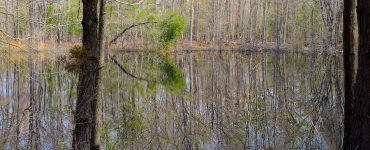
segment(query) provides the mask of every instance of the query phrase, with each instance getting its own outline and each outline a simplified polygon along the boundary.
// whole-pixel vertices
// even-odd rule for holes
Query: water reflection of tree
[[[192,55],[190,60],[189,55],[177,55],[178,64],[182,67],[187,80],[188,91],[191,95],[180,95],[165,94],[161,96],[156,95],[157,101],[150,101],[150,106],[142,106],[150,109],[150,112],[154,112],[151,123],[153,132],[152,137],[147,139],[150,146],[162,148],[169,144],[180,147],[196,147],[209,146],[230,148],[244,146],[251,149],[254,144],[256,148],[265,148],[272,147],[275,139],[277,148],[294,148],[298,147],[311,148],[318,148],[327,146],[334,147],[340,145],[340,137],[332,134],[336,130],[341,130],[338,121],[333,115],[340,116],[340,108],[336,100],[342,97],[341,93],[338,73],[334,72],[339,62],[333,58],[325,67],[312,74],[308,74],[309,62],[302,56],[281,54],[279,85],[274,81],[271,73],[274,63],[271,57],[264,58],[256,55],[244,56],[238,56],[231,54],[219,56],[208,56],[213,54]],[[274,99],[274,91],[278,91],[279,100]],[[268,72],[265,79],[263,77],[263,72]],[[315,78],[310,83],[309,78]],[[318,65],[323,61],[317,60]],[[302,64],[292,63],[298,61]],[[276,114],[276,127],[274,120]],[[310,87],[321,87],[316,89]],[[322,86],[312,85],[317,84]]]
[[[140,148],[210,148],[234,148],[261,149],[265,148],[288,149],[294,148],[309,149],[330,149],[340,147],[342,135],[341,131],[342,101],[342,73],[339,67],[340,61],[336,56],[319,57],[314,61],[306,55],[285,53],[279,53],[281,61],[277,62],[269,53],[224,53],[202,52],[204,53],[178,54],[173,56],[185,76],[187,88],[185,92],[175,92],[170,89],[160,86],[153,86],[146,82],[135,81],[122,74],[116,66],[109,66],[103,71],[102,114],[99,118],[105,124],[100,130],[102,134],[102,144],[104,148],[117,148],[124,146],[131,149]],[[40,146],[49,145],[54,148],[71,146],[73,114],[74,102],[76,98],[76,76],[66,73],[61,63],[46,60],[35,64],[34,75],[35,101],[34,120],[39,124],[33,129]],[[16,88],[12,83],[14,79],[13,68],[11,64],[2,63],[1,72],[1,85],[5,85],[6,92],[2,93],[3,107],[1,115],[4,121],[1,125],[1,134],[9,140],[1,140],[5,148],[14,145],[15,119],[11,112],[12,104],[11,96]],[[128,71],[133,72],[142,77],[152,76],[157,77],[162,74],[155,67],[161,60],[153,54],[145,54],[127,53],[122,57],[116,58]],[[29,88],[27,63],[20,63],[21,69],[20,90]],[[28,132],[28,121],[21,121],[20,126],[20,141],[26,141]],[[29,92],[23,92],[19,103],[28,102],[27,96]],[[25,110],[22,120],[27,120],[27,105],[22,105],[19,110]],[[275,72],[275,66],[279,66],[279,72]]]

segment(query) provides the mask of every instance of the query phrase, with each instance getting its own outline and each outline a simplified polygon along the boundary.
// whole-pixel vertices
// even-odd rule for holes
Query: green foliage
[[[65,142],[63,141],[59,142],[58,145],[59,149],[64,149],[65,147]]]
[[[134,79],[130,81],[132,82],[122,83],[126,85],[122,86],[126,90],[133,90],[133,89],[138,91],[142,97],[146,97],[156,92],[158,86],[162,86],[171,92],[175,94],[180,94],[184,90],[185,86],[185,80],[182,74],[182,70],[177,66],[175,61],[169,55],[165,55],[156,51],[155,53],[147,54],[145,53],[145,59],[141,59],[145,65],[141,65],[140,67],[133,67],[131,63],[130,59],[122,59],[116,60],[129,72],[130,72],[137,77],[144,78],[147,82],[141,82],[129,76],[128,79]],[[117,88],[116,84],[108,85],[108,91],[110,92]],[[113,66],[115,70],[119,71],[118,74],[124,73],[117,69],[117,66]],[[135,71],[131,71],[130,67],[131,68],[136,68]],[[151,55],[147,57],[146,55]]]
[[[164,60],[159,66],[161,73],[160,83],[166,87],[167,87],[172,91],[177,92],[183,90],[185,87],[185,82],[180,69],[172,62],[167,59],[168,60]]]
[[[148,22],[155,22],[156,17],[154,15],[150,15],[147,19]]]
[[[46,12],[43,16],[47,18],[46,22],[47,26],[47,30],[50,32],[55,33],[57,28],[58,28],[58,18],[64,24],[68,23],[68,26],[67,31],[69,35],[80,35],[82,32],[81,19],[82,21],[82,10],[79,10],[79,0],[71,0],[71,7],[67,9],[67,5],[59,6],[53,4],[49,6]],[[62,14],[59,13],[64,13]]]
[[[55,13],[57,13],[58,8],[54,5],[52,5],[48,7],[47,14],[48,19],[47,20],[47,25],[56,25],[57,21],[57,19],[55,15]]]
[[[147,24],[146,27],[151,29],[145,32],[146,36],[144,36],[148,39],[145,39],[146,43],[145,44],[147,49],[151,49],[168,50],[173,47],[177,38],[181,35],[184,30],[186,26],[186,22],[184,18],[184,17],[181,16],[174,13],[168,15],[166,14],[162,14],[150,13],[150,10],[147,9],[140,11],[137,18],[142,18],[134,22],[152,22],[152,24]],[[141,21],[144,20],[146,21]]]
[[[67,16],[69,26],[68,27],[68,34],[73,35],[78,35],[82,34],[83,29],[82,28],[81,24],[82,18],[82,10],[78,11],[79,0],[72,0],[71,3],[71,9],[68,9],[67,13],[66,14],[66,18]]]
[[[52,89],[56,88],[57,84],[56,80],[51,76],[48,76],[47,79],[48,86],[51,90]],[[52,71],[50,66],[48,66],[47,69],[47,73],[51,74],[49,73],[54,72]]]
[[[137,17],[135,18],[140,19],[136,21],[142,20],[146,18],[149,18],[146,20],[150,21],[154,21],[156,18],[155,15],[151,13],[149,9],[141,9],[143,10],[139,10],[138,13]],[[154,19],[154,20],[150,20],[153,19]]]
[[[162,86],[175,94],[178,94],[185,89],[185,80],[182,74],[182,71],[176,64],[169,55],[165,55],[160,53],[154,53],[149,57],[152,59],[148,59],[145,63],[146,64],[142,71],[144,71],[149,82],[147,82],[146,86],[148,90],[144,92],[143,89],[140,84],[136,83],[134,84],[137,90],[144,96],[150,95],[151,94],[147,92],[154,92],[158,89],[157,88],[158,85]]]
[[[303,33],[308,31],[308,25],[310,24],[309,19],[306,19],[310,17],[308,16],[307,16],[305,11],[307,10],[303,9],[299,9],[296,17],[296,20],[299,32],[302,32]]]
[[[58,11],[57,13],[58,9],[55,5],[52,5],[48,7],[46,14],[47,20],[46,19],[47,30],[50,32],[54,33],[56,30],[55,31],[55,27],[57,24],[57,18],[58,20],[56,13],[57,15]]]
[[[168,49],[181,34],[185,27],[186,23],[184,18],[183,17],[176,14],[171,14],[168,18],[164,19],[160,24],[160,28],[163,30],[160,36],[160,42],[162,43],[162,47],[166,49]]]

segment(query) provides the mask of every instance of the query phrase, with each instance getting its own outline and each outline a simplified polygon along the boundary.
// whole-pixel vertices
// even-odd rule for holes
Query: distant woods
[[[188,48],[220,47],[222,48],[256,46],[263,43],[272,45],[276,43],[284,47],[308,50],[336,51],[342,42],[341,35],[342,28],[343,0],[315,0],[311,1],[303,0],[143,0],[139,1],[129,0],[108,0],[107,4],[106,27],[106,38],[112,40],[124,29],[132,25],[163,18],[168,14],[177,13],[186,18],[186,29],[181,34],[181,38],[176,44],[178,48]],[[82,28],[81,24],[82,16],[82,2],[78,0],[55,0],[51,1],[43,0],[1,0],[0,17],[2,23],[0,24],[1,36],[10,35],[14,38],[18,37],[22,40],[28,40],[33,37],[33,43],[46,43],[50,46],[65,45],[72,43],[81,42]],[[117,40],[117,46],[122,48],[144,48],[149,47],[153,44],[150,40],[159,36],[157,31],[149,31],[152,26],[148,24],[134,28],[126,33],[122,38]]]

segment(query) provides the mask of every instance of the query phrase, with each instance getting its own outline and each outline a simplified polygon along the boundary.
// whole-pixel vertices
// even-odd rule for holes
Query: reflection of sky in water
[[[6,73],[5,75],[3,74],[1,75],[3,83],[2,84],[2,94],[5,96],[3,97],[7,97],[8,91],[7,93],[7,82]],[[10,91],[8,92],[10,93],[12,92]]]

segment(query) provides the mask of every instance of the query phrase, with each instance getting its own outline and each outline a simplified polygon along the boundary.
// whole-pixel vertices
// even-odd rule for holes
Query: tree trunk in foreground
[[[344,0],[344,5],[343,28],[343,53],[344,71],[345,79],[344,83],[345,89],[345,109],[344,132],[344,137],[343,142],[344,146],[348,145],[349,143],[349,135],[351,128],[350,126],[351,122],[352,107],[355,76],[355,50],[354,52],[355,46],[354,24],[355,20],[355,0]]]
[[[78,96],[75,115],[75,126],[73,144],[73,149],[82,150],[99,149],[99,146],[97,142],[97,117],[99,94],[99,85],[100,61],[100,53],[98,33],[98,0],[82,0],[83,6],[83,19],[82,23],[83,29],[83,43],[82,50],[87,51],[91,58],[87,60],[81,65],[81,69],[79,77],[78,90]]]
[[[353,107],[351,119],[351,131],[349,135],[349,141],[347,145],[344,145],[344,149],[351,150],[370,150],[370,20],[369,16],[370,12],[370,0],[358,0],[357,13],[358,17],[359,31],[359,39],[358,62],[358,67],[354,94]]]

